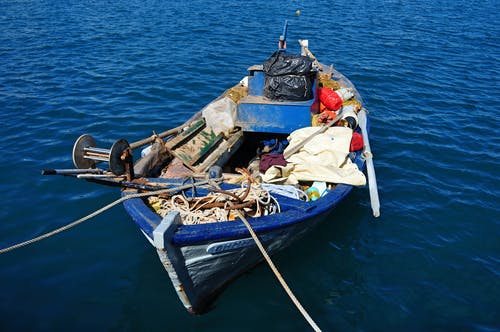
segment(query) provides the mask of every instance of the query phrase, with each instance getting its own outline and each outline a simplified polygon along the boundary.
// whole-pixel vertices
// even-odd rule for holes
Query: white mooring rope
[[[155,191],[142,193],[132,194],[124,196],[119,199],[114,201],[86,216],[64,226],[29,240],[17,244],[0,250],[0,254],[1,254],[26,246],[62,232],[80,224],[123,202],[128,199],[145,197],[185,189],[191,188],[193,184],[171,188]],[[256,244],[280,283],[298,309],[310,325],[315,331],[322,331],[303,307],[286,283],[284,279],[276,267],[247,220],[239,210],[235,209],[234,211],[243,222],[249,231]],[[207,184],[209,181],[205,181],[194,184],[197,185]]]
[[[121,197],[120,199],[116,200],[101,208],[86,216],[64,226],[26,241],[17,244],[0,250],[0,254],[2,254],[28,245],[39,241],[62,232],[80,224],[96,216],[120,203],[124,202],[126,200],[134,198],[138,198],[181,190],[186,189],[192,188],[194,186],[204,185],[209,183],[209,181],[203,181],[192,184],[189,184],[172,188],[163,189],[155,191],[133,194]]]
[[[276,267],[254,231],[247,219],[243,215],[239,210],[234,210],[237,215],[243,222],[247,228],[258,247],[264,257],[280,283],[298,309],[310,325],[315,331],[321,331],[321,330],[304,308],[295,296]]]

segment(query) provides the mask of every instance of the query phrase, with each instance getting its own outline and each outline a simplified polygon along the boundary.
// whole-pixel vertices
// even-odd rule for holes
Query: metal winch
[[[79,169],[92,169],[96,168],[96,164],[102,162],[107,162],[112,173],[118,176],[126,174],[128,182],[134,177],[133,170],[133,159],[132,150],[129,143],[123,138],[119,139],[112,145],[111,149],[100,148],[96,147],[96,142],[94,138],[88,134],[84,134],[79,137],[74,144],[72,156],[74,165]]]

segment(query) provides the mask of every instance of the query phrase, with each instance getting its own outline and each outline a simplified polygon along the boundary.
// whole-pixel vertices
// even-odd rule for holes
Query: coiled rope
[[[171,188],[164,189],[148,192],[132,194],[122,197],[112,202],[88,215],[64,226],[56,229],[52,231],[31,239],[6,248],[0,250],[0,254],[2,254],[31,244],[42,240],[62,232],[80,224],[123,202],[129,199],[136,198],[147,197],[147,196],[163,194],[177,191],[192,188],[195,186],[205,185],[213,182],[213,180],[207,180],[194,183]]]
[[[189,225],[218,222],[224,222],[236,219],[235,215],[230,212],[236,208],[244,208],[245,213],[249,214],[251,210],[253,218],[276,213],[280,213],[281,209],[278,200],[274,197],[266,190],[248,183],[245,187],[243,183],[240,189],[224,190],[212,187],[212,191],[207,196],[201,197],[188,198],[181,194],[172,195],[171,197],[164,198],[157,196],[152,196],[148,198],[149,203],[161,217],[165,217],[170,211],[175,210],[180,212],[184,225]],[[237,204],[234,208],[228,203]]]

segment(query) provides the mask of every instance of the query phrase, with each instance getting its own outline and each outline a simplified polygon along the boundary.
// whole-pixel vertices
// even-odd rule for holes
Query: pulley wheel
[[[74,165],[79,169],[87,169],[96,167],[96,162],[90,159],[84,158],[85,153],[84,149],[90,147],[95,147],[96,143],[93,137],[87,134],[83,134],[76,141],[73,148],[72,157]]]
[[[122,175],[126,173],[125,161],[121,159],[123,152],[130,147],[129,143],[125,139],[121,138],[115,142],[111,148],[109,158],[109,166],[111,171],[116,175]]]

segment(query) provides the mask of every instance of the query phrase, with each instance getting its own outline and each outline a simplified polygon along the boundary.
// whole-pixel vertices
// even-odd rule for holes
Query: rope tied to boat
[[[240,210],[234,209],[235,213],[241,220],[245,225],[256,244],[268,264],[278,280],[292,301],[315,332],[316,331],[322,331],[319,327],[301,304],[295,296],[289,287],[286,282],[277,268],[274,264],[266,250],[253,229],[248,221]]]
[[[93,212],[86,216],[66,225],[31,239],[0,250],[0,254],[2,254],[31,244],[42,240],[62,232],[80,224],[98,215],[123,202],[129,199],[139,198],[170,193],[195,187],[199,187],[204,185],[208,185],[212,186],[218,183],[217,179],[210,179],[194,183],[173,187],[146,192],[131,194],[122,197]]]
[[[269,266],[284,289],[292,301],[315,332],[316,331],[322,331],[319,327],[307,312],[295,296],[277,268],[274,264],[269,255],[245,216],[249,211],[232,200],[228,200],[224,202],[224,209],[234,211],[235,215],[243,222]],[[244,190],[241,196],[233,191],[216,190],[219,194],[228,196],[230,198],[239,198],[241,201],[246,199],[259,189],[262,192],[268,193],[264,197],[258,196],[254,199],[258,206],[261,204],[267,207],[273,200],[277,204],[278,212],[280,212],[280,208],[277,200],[266,190],[251,185],[256,183],[247,169],[237,169],[237,171],[244,175],[247,179],[247,187],[242,187],[239,189],[240,193]],[[259,209],[250,217],[258,217],[257,213]],[[184,225],[186,222],[184,219],[183,221]],[[194,205],[198,203],[197,201]]]
[[[249,216],[254,217],[260,216],[260,210],[259,205],[266,207],[270,205],[274,200],[279,213],[280,208],[277,200],[267,191],[252,184],[258,184],[252,177],[249,171],[245,169],[236,169],[247,178],[247,182],[246,187],[242,187],[231,191],[222,190],[219,188],[212,188],[214,192],[191,203],[186,199],[181,199],[184,206],[188,207],[188,211],[181,212],[183,224],[186,224],[193,210],[202,211],[202,207],[206,206],[210,203],[216,203],[223,199],[222,196],[226,196],[228,199],[224,200],[223,204],[224,211],[234,211],[235,215],[243,222],[269,266],[284,289],[290,298],[314,331],[322,331],[319,327],[307,312],[295,296],[274,264],[266,250],[248,221],[245,217],[245,214],[254,213]],[[248,199],[253,199],[258,208],[254,211],[250,211],[247,207],[243,206]],[[180,211],[180,205],[177,205],[176,210]],[[181,195],[173,195],[172,201],[176,200],[175,196]],[[226,217],[225,212],[220,217]],[[262,192],[266,194],[261,196]]]

